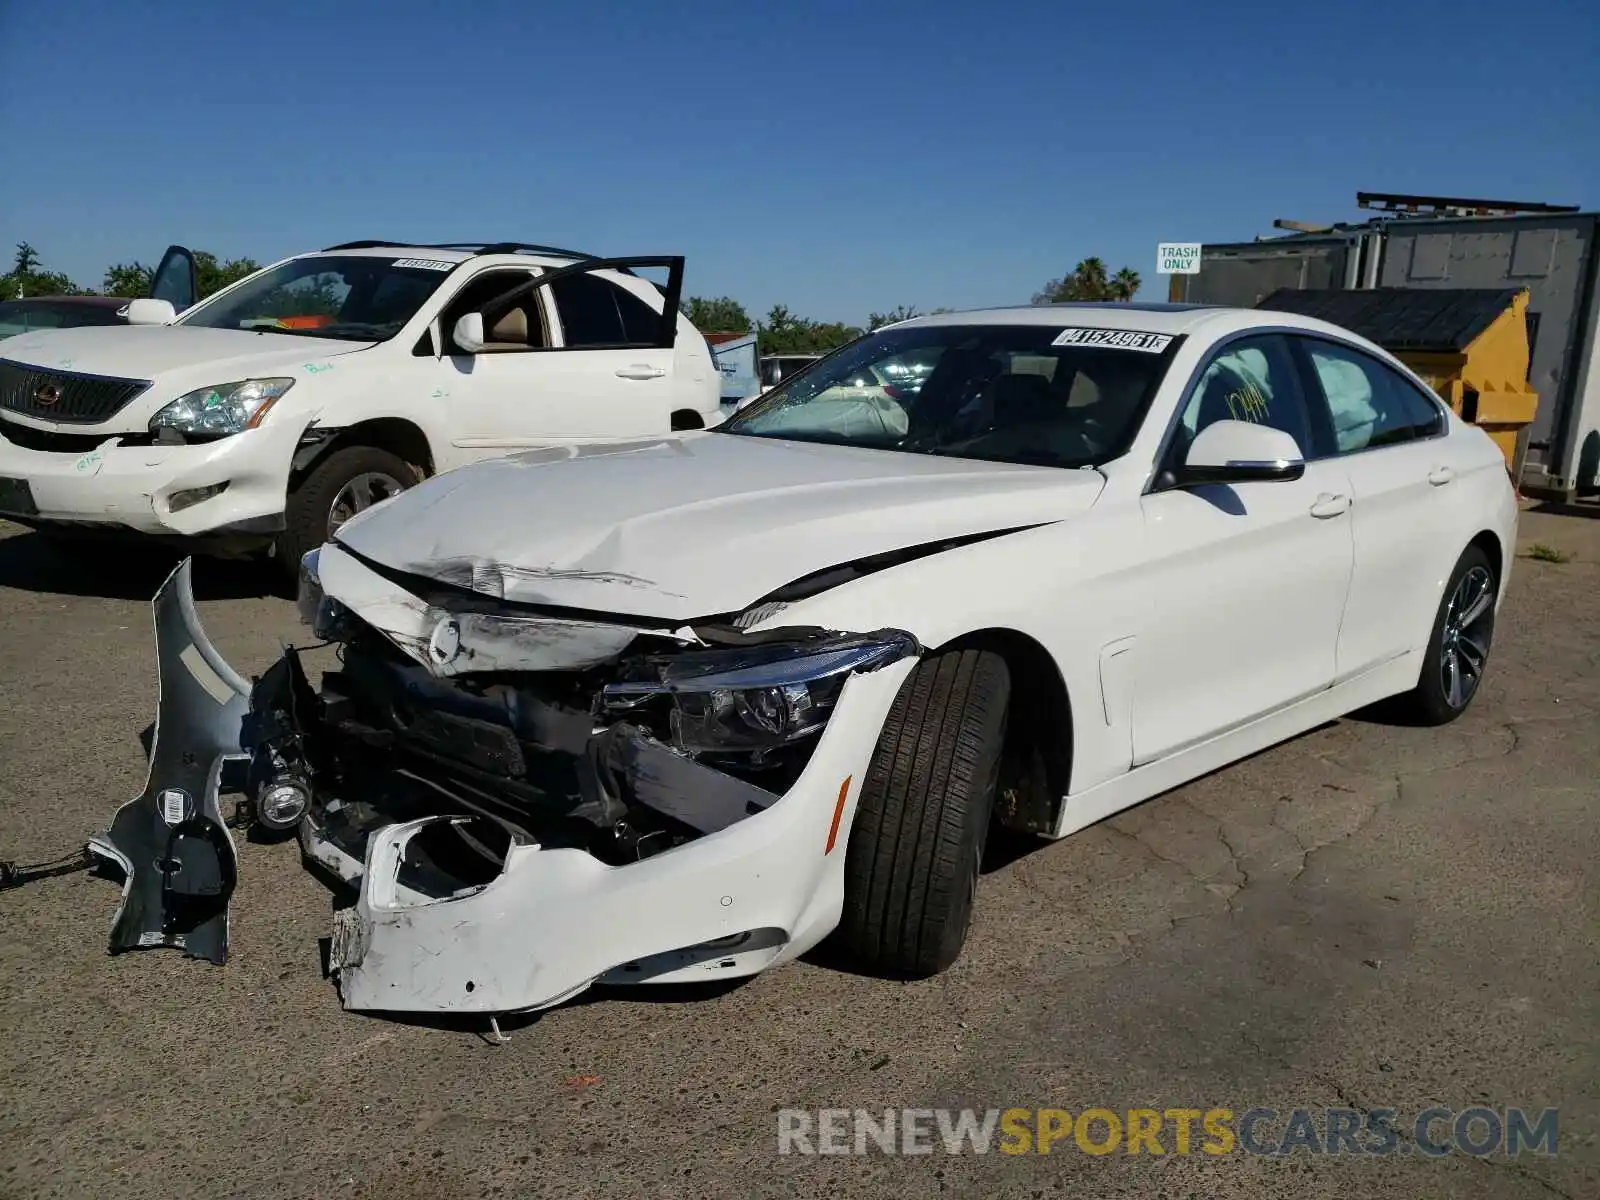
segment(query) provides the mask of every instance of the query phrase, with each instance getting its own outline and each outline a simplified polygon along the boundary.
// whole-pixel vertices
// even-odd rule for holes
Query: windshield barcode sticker
[[[1173,340],[1173,335],[1100,328],[1069,328],[1064,330],[1052,341],[1055,346],[1080,346],[1124,349],[1150,353],[1162,353]]]
[[[423,259],[403,259],[393,261],[392,268],[413,268],[446,272],[452,270],[456,264],[448,261]]]

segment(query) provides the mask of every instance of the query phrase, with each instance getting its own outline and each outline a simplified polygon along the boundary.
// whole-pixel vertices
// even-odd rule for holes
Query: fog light
[[[172,493],[168,499],[168,513],[175,513],[221,494],[229,486],[227,482],[204,487],[182,490]]]
[[[293,829],[303,818],[309,806],[311,795],[309,787],[301,780],[289,778],[276,781],[263,788],[256,804],[256,820],[264,827],[275,832],[283,832]]]

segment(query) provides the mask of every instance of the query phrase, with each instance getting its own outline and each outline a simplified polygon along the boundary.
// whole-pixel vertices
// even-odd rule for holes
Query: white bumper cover
[[[323,837],[310,817],[301,828],[302,847],[310,857],[361,887],[357,905],[337,914],[331,957],[345,1008],[361,1010],[494,1014],[548,1008],[598,982],[668,982],[752,974],[806,952],[837,925],[842,905],[844,857],[858,792],[889,706],[915,659],[849,678],[832,718],[799,781],[769,809],[707,836],[625,867],[612,867],[577,849],[514,845],[498,878],[470,894],[437,900],[407,889],[398,880],[402,853],[411,837],[441,816],[387,826],[370,836],[365,863],[359,864]]]
[[[292,421],[273,428],[269,421],[263,427],[208,443],[177,446],[118,446],[119,435],[108,435],[98,448],[77,454],[40,451],[21,447],[0,437],[0,478],[26,481],[37,513],[20,513],[40,520],[100,524],[151,534],[195,536],[282,516],[290,467],[302,431]],[[220,494],[174,511],[172,498],[181,492],[227,484]]]

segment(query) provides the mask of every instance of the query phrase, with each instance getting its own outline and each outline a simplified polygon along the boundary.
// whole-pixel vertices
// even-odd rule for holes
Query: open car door
[[[181,313],[194,304],[198,298],[196,265],[193,253],[183,246],[173,245],[168,247],[152,276],[149,298],[169,301],[175,312]]]

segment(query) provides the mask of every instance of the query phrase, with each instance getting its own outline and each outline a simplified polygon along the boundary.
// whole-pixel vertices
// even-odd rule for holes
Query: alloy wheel
[[[1470,701],[1481,680],[1492,637],[1494,610],[1494,589],[1492,576],[1484,566],[1474,565],[1458,582],[1447,607],[1441,635],[1440,672],[1444,698],[1452,709],[1459,710]]]
[[[350,518],[372,506],[399,493],[404,488],[399,480],[384,472],[364,472],[357,475],[339,489],[329,509],[327,525],[328,536],[332,536]]]

